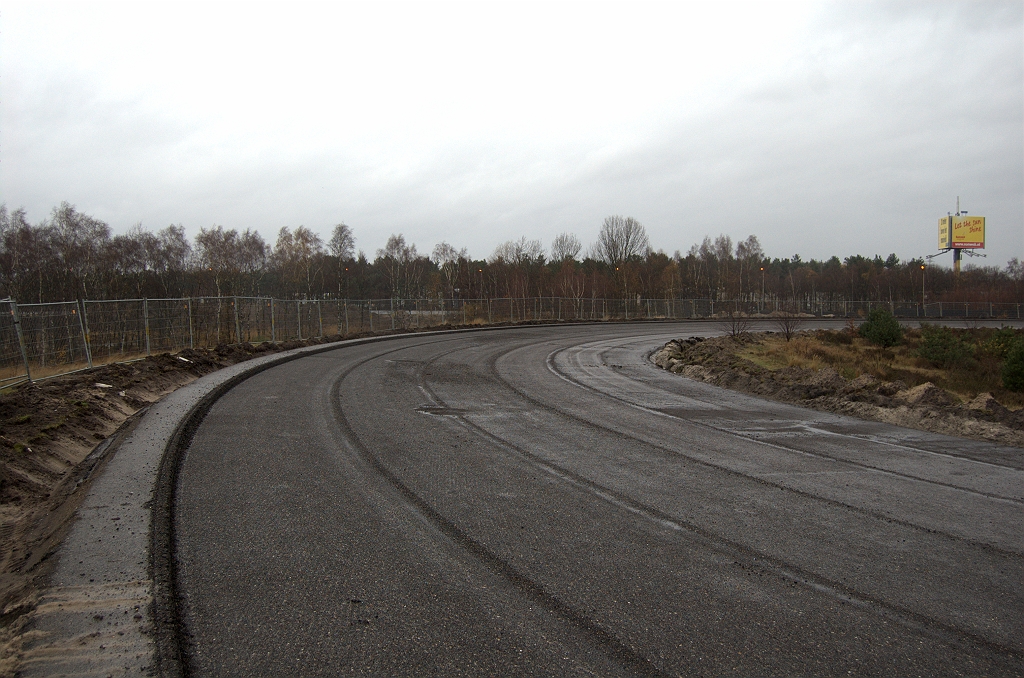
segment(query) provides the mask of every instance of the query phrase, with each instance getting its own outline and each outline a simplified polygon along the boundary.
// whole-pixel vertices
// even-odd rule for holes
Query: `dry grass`
[[[975,359],[968,364],[948,369],[937,368],[917,354],[922,341],[920,329],[907,330],[904,344],[890,348],[881,348],[848,331],[819,330],[802,332],[787,343],[782,336],[766,335],[746,346],[738,355],[763,368],[773,371],[788,367],[797,367],[818,370],[829,366],[847,379],[853,379],[863,374],[869,374],[882,381],[900,380],[910,387],[930,381],[968,401],[983,392],[990,392],[999,402],[1012,409],[1024,406],[1024,394],[1007,391],[1002,387],[999,360],[985,353],[981,348],[994,330],[982,329],[955,330],[962,338],[978,347]]]

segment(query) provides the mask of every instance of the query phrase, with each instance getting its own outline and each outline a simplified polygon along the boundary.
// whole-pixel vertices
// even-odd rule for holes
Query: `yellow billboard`
[[[950,222],[953,217],[944,217],[939,219],[939,249],[948,249],[952,247],[951,242],[951,235]]]
[[[953,217],[952,238],[952,248],[978,248],[983,249],[985,245],[985,217],[977,216]]]
[[[939,220],[939,249],[945,249],[955,248],[962,249],[985,249],[985,217],[964,215],[944,217]]]

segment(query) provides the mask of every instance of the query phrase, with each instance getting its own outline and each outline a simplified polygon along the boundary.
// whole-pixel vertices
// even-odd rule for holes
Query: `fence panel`
[[[77,302],[61,302],[55,303],[18,305],[17,309],[20,320],[25,351],[32,377],[37,378],[54,375],[88,367],[89,362],[84,333]]]
[[[114,301],[85,301],[85,319],[88,326],[90,345],[94,363],[99,364],[136,358],[146,355],[146,322],[143,300],[118,300]]]
[[[146,314],[148,318],[148,324],[150,353],[167,352],[176,352],[190,347],[194,344],[190,330],[190,320],[189,299],[150,299],[146,306]]]
[[[0,314],[0,387],[29,378],[29,374],[26,369],[22,343],[19,337],[20,330],[16,323],[18,319],[18,311],[15,302],[8,302],[9,307],[6,313]]]
[[[553,297],[461,299],[296,300],[244,297],[201,297],[189,299],[143,299],[18,305],[11,301],[7,313],[0,314],[0,387],[26,379],[66,373],[94,364],[140,358],[153,353],[242,342],[284,341],[402,329],[428,328],[452,325],[563,320],[618,320],[722,318],[732,314],[763,316],[782,311],[797,311],[823,317],[865,318],[873,308],[884,307],[901,318],[978,320],[983,319],[1022,319],[1022,304],[987,302],[891,302],[824,299],[781,300],[773,297],[735,300],[687,299],[612,299]],[[14,309],[19,313],[25,352],[24,359],[15,321]]]

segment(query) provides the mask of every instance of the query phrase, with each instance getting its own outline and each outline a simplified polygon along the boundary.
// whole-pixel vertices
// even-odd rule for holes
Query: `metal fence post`
[[[323,338],[322,308],[322,304],[321,300],[317,300],[318,315],[319,331],[319,337]]]
[[[31,383],[32,381],[28,357],[21,324],[16,302],[11,299],[10,307],[13,318],[20,349],[28,381]]]
[[[302,333],[301,324],[302,314],[301,307],[302,301],[300,300],[296,300],[297,306],[298,338],[301,342],[302,338]]]
[[[395,331],[395,319],[394,300],[393,296],[390,301],[391,309],[391,329]]]
[[[192,308],[192,299],[190,296],[187,300],[188,317],[189,333],[189,348],[194,350],[194,333],[193,329]]]
[[[79,319],[85,347],[87,362],[90,369],[94,367],[91,352],[91,346],[85,307],[85,303],[84,299],[79,299]]]
[[[234,321],[236,332],[236,343],[239,344],[241,343],[241,339],[240,326],[238,304],[238,298],[236,295],[233,300],[234,316]]]
[[[272,297],[270,301],[271,315],[271,339],[272,343],[276,343],[276,335],[275,312],[275,301]]]
[[[487,300],[488,320],[488,324],[492,324],[492,318],[491,301],[489,297]]]
[[[150,334],[150,328],[148,310],[148,299],[144,297],[143,302],[144,325],[145,331],[146,351],[147,355],[151,355]]]
[[[344,319],[345,335],[349,335],[349,324],[348,307],[347,298],[344,301]]]
[[[371,300],[367,302],[368,307],[368,311],[370,328],[370,332],[373,333],[374,332],[373,321],[373,305]]]

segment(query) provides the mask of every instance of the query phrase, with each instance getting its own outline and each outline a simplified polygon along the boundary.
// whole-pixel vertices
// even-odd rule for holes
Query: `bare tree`
[[[551,260],[555,262],[560,262],[568,260],[575,260],[582,249],[582,244],[576,235],[566,232],[555,237],[552,243],[551,250]]]
[[[143,297],[147,277],[155,274],[158,265],[160,242],[157,236],[145,230],[140,223],[132,226],[125,234],[117,235],[108,243],[105,260],[107,274],[130,283],[133,289],[129,292],[129,296]],[[107,284],[112,287],[117,283],[113,281]]]
[[[719,270],[719,288],[723,297],[727,299],[733,296],[731,291],[730,288],[732,263],[734,262],[732,240],[730,236],[723,234],[715,238],[714,247],[714,254]]]
[[[223,296],[224,289],[234,277],[237,271],[234,251],[237,246],[238,234],[235,229],[226,230],[221,226],[215,225],[209,229],[201,228],[195,239],[199,258],[202,268],[213,275],[217,296]]]
[[[543,248],[539,240],[529,240],[524,236],[518,240],[505,242],[497,246],[488,260],[496,283],[502,282],[507,296],[514,298],[523,298],[529,295],[530,273],[531,267],[541,265],[544,260]]]
[[[382,266],[386,278],[391,288],[390,292],[393,298],[402,298],[412,296],[419,291],[422,269],[420,257],[414,244],[407,244],[402,234],[393,234],[388,240],[384,249],[378,250],[376,264]]]
[[[489,259],[492,262],[502,261],[517,266],[543,262],[543,249],[540,240],[529,240],[524,236],[518,240],[508,241],[497,246]]]
[[[618,266],[630,260],[645,255],[650,248],[648,236],[643,226],[634,218],[615,215],[606,218],[599,233],[596,251],[600,259],[613,266]]]
[[[178,295],[184,294],[184,274],[192,268],[193,262],[193,250],[182,225],[170,225],[157,233],[159,244],[159,252],[156,264],[158,274],[165,296]]]
[[[67,276],[64,288],[66,294],[76,298],[88,298],[87,280],[95,271],[100,254],[110,237],[110,228],[106,223],[78,212],[75,207],[63,201],[60,206],[53,209],[49,225],[52,245],[60,266],[59,270]]]
[[[750,235],[746,240],[739,242],[736,246],[736,258],[739,264],[739,290],[741,294],[745,291],[751,294],[755,289],[760,291],[756,284],[755,272],[759,270],[764,258],[764,254],[758,239],[755,235]]]
[[[307,297],[313,296],[317,281],[322,274],[324,249],[321,238],[306,227],[298,226],[293,233],[286,227],[280,229],[274,252],[274,260],[280,268],[284,279],[294,285],[295,290]]]
[[[353,258],[354,252],[355,238],[349,226],[344,223],[339,223],[334,228],[332,232],[332,236],[328,243],[328,248],[331,254],[341,260],[349,260]]]
[[[342,222],[336,225],[333,230],[331,239],[328,242],[328,249],[333,256],[337,258],[338,272],[338,292],[340,296],[343,291],[343,283],[345,280],[344,272],[346,269],[345,264],[354,258],[354,254],[355,238],[349,226]]]
[[[647,254],[650,249],[649,239],[643,226],[633,217],[607,216],[600,230],[595,250],[601,260],[614,267],[624,298],[629,298],[630,276],[629,266],[630,262]]]
[[[237,264],[240,271],[248,280],[248,288],[251,294],[260,294],[260,282],[267,271],[270,254],[269,246],[258,232],[247,228],[239,238],[237,255]]]
[[[577,265],[571,258],[567,258],[562,261],[561,268],[557,275],[556,280],[560,296],[572,299],[574,312],[579,313],[581,306],[582,299],[585,293],[586,275],[578,269]]]
[[[454,297],[454,286],[457,276],[460,262],[468,259],[467,249],[457,250],[451,245],[442,241],[435,246],[431,255],[431,259],[444,277],[446,282],[446,292],[450,297]]]
[[[50,230],[43,225],[36,227],[29,225],[24,207],[7,214],[6,205],[0,205],[0,287],[0,296],[9,296],[22,301],[33,301],[42,302],[47,294],[43,284],[57,266],[49,240]]]

